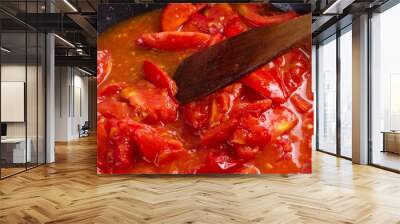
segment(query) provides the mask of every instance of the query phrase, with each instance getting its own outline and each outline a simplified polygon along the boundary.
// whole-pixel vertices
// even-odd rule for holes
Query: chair
[[[89,121],[85,121],[85,122],[82,126],[78,125],[79,138],[84,137],[90,136],[89,135],[90,125]]]

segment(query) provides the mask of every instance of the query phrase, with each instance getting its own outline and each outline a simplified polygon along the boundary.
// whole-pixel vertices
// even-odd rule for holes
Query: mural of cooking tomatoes
[[[219,173],[259,174],[272,173],[311,173],[311,139],[313,135],[313,95],[311,87],[311,38],[299,44],[253,71],[243,78],[209,95],[184,105],[178,102],[174,97],[179,90],[173,79],[173,75],[177,67],[186,57],[260,26],[273,26],[297,17],[299,14],[293,11],[282,11],[269,4],[187,3],[170,3],[161,9],[144,13],[118,23],[99,35],[98,42],[98,126],[98,148],[97,169],[99,174],[186,174]]]

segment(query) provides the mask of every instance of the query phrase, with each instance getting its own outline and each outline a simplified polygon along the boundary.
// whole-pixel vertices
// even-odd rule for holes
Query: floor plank
[[[66,144],[57,144],[56,163],[40,167],[0,181],[0,223],[400,223],[400,175],[368,166],[353,165],[351,162],[318,152],[314,154],[313,175],[217,176],[135,176],[131,175],[109,176],[97,176],[95,164],[96,154],[96,142],[93,137]]]

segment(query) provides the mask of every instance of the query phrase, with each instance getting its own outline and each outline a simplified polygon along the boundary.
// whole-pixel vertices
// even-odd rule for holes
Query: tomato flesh
[[[229,38],[237,35],[248,30],[248,26],[244,23],[240,17],[235,17],[237,18],[234,18],[228,22],[224,30],[224,35]]]
[[[285,107],[280,106],[278,107],[272,108],[268,110],[262,114],[263,124],[263,126],[267,128],[268,132],[271,137],[271,139],[275,139],[282,135],[283,134],[288,132],[297,125],[298,121],[299,121],[296,115],[289,109]]]
[[[242,82],[251,87],[255,90],[257,91],[264,96],[269,98],[273,101],[277,103],[282,103],[286,101],[286,96],[280,85],[279,81],[275,78],[270,69],[266,66],[263,67],[253,72],[249,75],[242,79]]]
[[[168,135],[168,133],[160,131],[148,125],[144,125],[133,131],[133,137],[137,144],[145,160],[157,166],[162,163],[172,159],[180,154],[186,153],[186,149],[183,148],[183,144],[172,136]]]
[[[175,121],[177,117],[178,104],[176,102],[173,98],[169,96],[168,92],[164,89],[157,88],[150,83],[144,81],[131,86],[126,88],[121,91],[121,98],[129,103],[133,110],[136,115],[135,118],[142,121],[153,123],[158,121],[169,122]]]

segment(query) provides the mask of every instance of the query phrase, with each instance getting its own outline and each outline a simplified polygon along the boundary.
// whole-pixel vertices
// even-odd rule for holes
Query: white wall
[[[55,93],[55,141],[70,141],[79,137],[78,129],[78,125],[83,125],[85,121],[88,121],[88,78],[81,72],[75,68],[69,67],[56,67],[55,75],[56,80],[55,84],[56,88]]]

